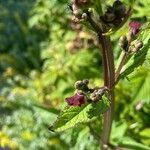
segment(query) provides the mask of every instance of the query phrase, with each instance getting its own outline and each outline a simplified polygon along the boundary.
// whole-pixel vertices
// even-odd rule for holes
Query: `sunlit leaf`
[[[110,104],[108,100],[105,97],[104,99],[99,101],[100,102],[95,103],[91,103],[89,104],[83,105],[80,107],[70,107],[65,108],[58,118],[54,124],[50,129],[51,130],[53,130],[59,132],[63,131],[69,128],[73,127],[78,124],[81,123],[85,123],[90,121],[96,117],[108,110]]]

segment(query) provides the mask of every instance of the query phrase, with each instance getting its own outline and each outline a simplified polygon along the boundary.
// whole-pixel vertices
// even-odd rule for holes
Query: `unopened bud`
[[[104,16],[106,21],[108,22],[112,22],[115,18],[116,17],[114,13],[106,13]]]
[[[115,19],[116,17],[113,10],[113,7],[109,6],[108,6],[106,11],[104,15],[100,17],[101,20],[106,23],[112,23]]]
[[[126,12],[126,8],[124,4],[119,0],[116,0],[113,5],[114,12],[116,16],[121,18],[125,16]]]
[[[102,21],[106,23],[110,23],[114,21],[115,17],[115,14],[112,12],[107,12],[104,14],[105,15],[100,17]]]
[[[106,91],[108,91],[107,87],[104,87],[97,89],[93,91],[94,92],[90,95],[90,99],[93,101],[97,101],[101,100],[103,95],[104,95]]]
[[[88,79],[84,79],[82,82],[84,83],[82,84],[88,85],[89,84],[89,80]]]
[[[143,42],[141,41],[137,41],[134,45],[134,46],[131,51],[134,52],[138,52],[143,46]]]
[[[88,84],[90,82],[86,79],[85,79],[81,81],[77,81],[75,84],[75,88],[78,90],[85,91],[83,92],[88,92],[89,91]]]
[[[82,81],[77,81],[75,84],[75,88],[80,90],[83,86],[83,85]]]
[[[139,33],[141,27],[141,23],[137,21],[133,21],[129,23],[130,31],[130,35],[134,37]]]
[[[128,43],[127,37],[125,36],[121,36],[119,40],[119,44],[122,49],[126,50]]]
[[[102,98],[100,96],[95,93],[92,93],[90,97],[90,99],[94,102],[98,101]]]
[[[135,45],[135,46],[137,49],[141,49],[143,46],[143,42],[142,41],[138,41]]]

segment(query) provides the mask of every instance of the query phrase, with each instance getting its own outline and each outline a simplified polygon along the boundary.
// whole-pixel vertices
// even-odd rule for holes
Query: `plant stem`
[[[120,75],[121,70],[125,63],[127,58],[128,54],[127,52],[123,52],[123,53],[120,64],[119,65],[117,71],[116,69],[115,78],[115,83],[117,83]]]
[[[115,97],[114,96],[114,92],[113,88],[115,81],[115,75],[114,58],[113,53],[111,45],[110,37],[108,36],[103,36],[101,32],[99,35],[99,41],[102,47],[102,57],[104,72],[104,85],[110,89],[111,89],[109,93],[109,97],[108,98],[110,99],[111,103],[110,109],[104,114],[103,133],[102,131],[102,147],[101,145],[102,150],[104,150],[108,149],[108,145],[111,129],[113,116],[114,108],[114,101]]]
[[[110,90],[109,93],[109,97],[108,97],[111,102],[111,104],[110,108],[104,115],[103,133],[102,134],[102,141],[100,141],[102,146],[101,145],[102,150],[106,150],[105,146],[106,147],[108,146],[110,134],[111,130],[112,122],[114,107],[114,92],[113,87],[115,84],[115,75],[114,58],[113,53],[111,45],[110,37],[106,35],[103,35],[105,29],[101,29],[101,28],[95,21],[92,17],[90,13],[87,10],[87,19],[92,27],[93,27],[94,31],[98,34],[99,44],[101,45],[102,49],[102,57],[104,73],[104,86],[105,86]]]

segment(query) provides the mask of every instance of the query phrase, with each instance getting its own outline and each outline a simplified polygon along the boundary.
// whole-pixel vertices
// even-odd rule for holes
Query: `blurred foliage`
[[[93,122],[87,123],[81,125],[57,134],[49,131],[48,128],[56,119],[58,114],[62,108],[66,106],[63,98],[73,94],[73,85],[76,80],[85,78],[89,78],[91,86],[98,86],[102,84],[102,73],[100,53],[96,45],[95,36],[89,31],[85,31],[79,24],[74,24],[71,20],[70,11],[67,6],[68,0],[0,0],[0,6],[1,10],[0,15],[0,100],[0,149],[3,148],[25,150],[47,150],[51,149],[58,150],[99,150],[99,134],[101,130],[102,119],[99,118]],[[150,112],[150,85],[149,87],[150,79],[149,69],[150,67],[150,54],[148,54],[143,65],[135,69],[134,72],[120,82],[116,89],[116,110],[111,139],[111,143],[116,146],[120,145],[134,150],[150,147],[150,122],[149,118]],[[131,19],[137,19],[144,23],[149,23],[150,19],[148,12],[150,13],[149,0],[137,0],[133,6],[134,11]],[[118,39],[121,35],[126,33],[128,29],[126,24],[122,29],[113,35],[114,54],[116,59],[120,52],[118,45]],[[150,31],[146,29],[146,40],[145,44],[149,44]],[[124,1],[128,4],[129,1]]]

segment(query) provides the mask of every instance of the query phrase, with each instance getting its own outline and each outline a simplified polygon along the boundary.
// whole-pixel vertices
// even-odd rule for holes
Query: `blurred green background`
[[[100,51],[97,47],[97,43],[94,34],[90,31],[86,30],[81,26],[71,21],[71,12],[67,6],[68,0],[0,0],[0,148],[16,150],[16,149],[23,150],[99,150],[99,135],[95,134],[101,132],[101,119],[97,119],[96,122],[91,122],[87,124],[83,124],[62,133],[52,133],[47,129],[55,120],[60,111],[66,104],[64,100],[66,97],[72,95],[74,91],[73,85],[76,80],[87,78],[90,79],[91,86],[99,86],[103,84]],[[150,104],[149,106],[150,98],[150,55],[148,55],[145,63],[130,76],[131,81],[125,79],[120,82],[116,89],[116,111],[111,138],[112,145],[126,145],[134,142],[141,145],[150,146]],[[135,2],[133,14],[131,20],[135,19],[140,21],[144,24],[150,22],[150,0],[144,0],[142,1],[138,0]],[[128,30],[128,22],[123,29],[112,35],[115,59],[119,57],[120,51],[118,44],[118,39],[120,35],[125,34]],[[144,35],[147,43],[150,36],[149,29]],[[110,0],[104,3],[113,2]],[[127,5],[129,1],[124,1]]]

